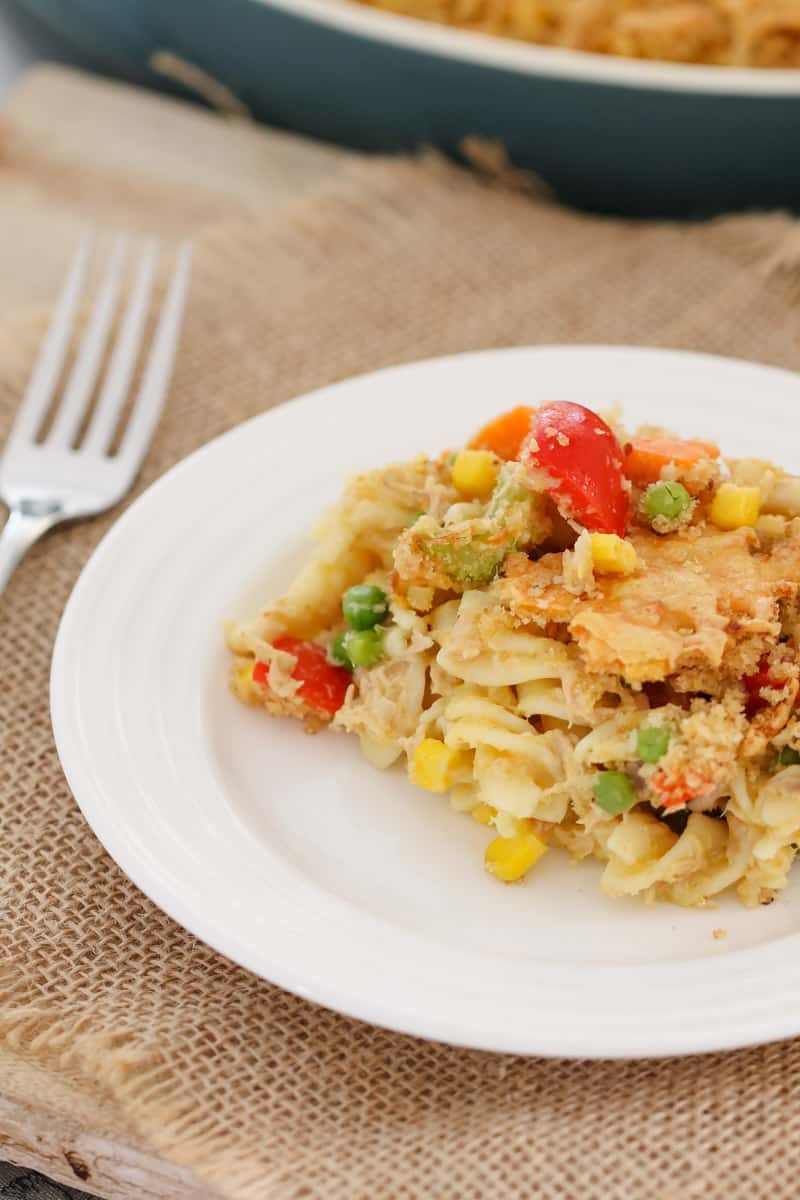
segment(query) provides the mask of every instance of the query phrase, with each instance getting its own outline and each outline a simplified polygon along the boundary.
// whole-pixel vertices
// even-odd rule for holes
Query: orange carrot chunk
[[[636,438],[624,447],[625,453],[625,473],[633,482],[643,484],[658,481],[662,468],[672,463],[681,468],[686,468],[706,458],[716,459],[719,455],[718,447],[710,443],[690,441],[667,437]]]
[[[518,459],[522,443],[530,432],[534,409],[526,406],[519,406],[501,415],[483,427],[469,443],[470,448],[487,450],[491,451],[504,461],[509,461]]]

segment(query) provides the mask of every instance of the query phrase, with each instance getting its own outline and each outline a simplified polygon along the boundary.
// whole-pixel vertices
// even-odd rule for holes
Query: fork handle
[[[2,593],[14,570],[21,559],[31,546],[58,521],[59,516],[52,514],[37,515],[25,513],[12,508],[0,535],[0,593]]]

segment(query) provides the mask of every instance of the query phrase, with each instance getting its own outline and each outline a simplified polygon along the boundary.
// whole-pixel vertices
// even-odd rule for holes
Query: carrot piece
[[[625,446],[625,473],[633,482],[645,484],[658,480],[662,468],[673,462],[677,467],[688,467],[705,458],[716,459],[719,455],[718,447],[710,443],[665,437],[637,438]]]
[[[670,776],[664,768],[660,768],[652,777],[651,786],[661,806],[668,809],[686,805],[692,800],[709,794],[713,788],[713,778],[699,770],[690,767],[674,776]]]
[[[522,443],[530,432],[534,409],[526,406],[519,406],[504,413],[483,427],[469,443],[470,448],[493,451],[501,460],[508,461],[518,459]]]

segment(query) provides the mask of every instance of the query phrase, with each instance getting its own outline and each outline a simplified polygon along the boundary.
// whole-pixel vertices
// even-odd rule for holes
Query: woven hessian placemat
[[[384,1032],[305,1003],[227,963],[161,914],[117,869],[84,823],[61,774],[50,731],[47,672],[58,621],[75,578],[114,515],[57,532],[31,552],[0,602],[4,670],[0,706],[0,845],[2,1030],[16,1050],[115,1103],[123,1119],[166,1157],[189,1167],[204,1183],[240,1200],[416,1198],[479,1200],[489,1196],[592,1200],[681,1200],[710,1197],[793,1200],[800,1184],[800,1042],[722,1055],[635,1063],[572,1063],[463,1051]],[[724,220],[702,227],[629,224],[574,215],[522,195],[488,186],[436,160],[363,163],[280,219],[219,227],[198,240],[187,321],[169,405],[139,487],[144,487],[177,460],[233,424],[318,385],[384,365],[449,352],[524,343],[617,342],[696,348],[800,368],[800,241],[795,223],[780,215]],[[6,435],[44,321],[14,320],[0,335],[0,438]]]

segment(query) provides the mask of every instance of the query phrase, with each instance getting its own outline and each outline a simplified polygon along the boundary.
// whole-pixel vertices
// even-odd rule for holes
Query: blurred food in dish
[[[539,44],[640,59],[767,68],[800,68],[800,4],[795,0],[356,0],[384,11]]]
[[[5,0],[10,13],[27,12],[98,70],[212,102],[214,94],[235,98],[237,108],[271,124],[365,151],[393,152],[431,146],[458,156],[469,138],[485,139],[503,148],[514,166],[535,172],[562,202],[599,212],[639,216],[702,218],[719,212],[756,208],[800,208],[800,157],[790,153],[800,121],[800,70],[764,69],[796,53],[792,21],[800,19],[800,0],[740,0],[742,17],[749,12],[750,60],[759,67],[651,60],[544,45],[411,17],[352,0],[116,0],[112,6],[101,0]],[[488,11],[501,0],[438,0],[440,13]],[[609,14],[619,7],[618,0],[602,0]],[[502,0],[503,12],[512,13],[515,0]],[[193,86],[197,80],[214,81],[214,88]],[[700,0],[683,0],[688,13]],[[403,6],[413,0],[380,0]],[[531,10],[543,0],[527,0]]]

